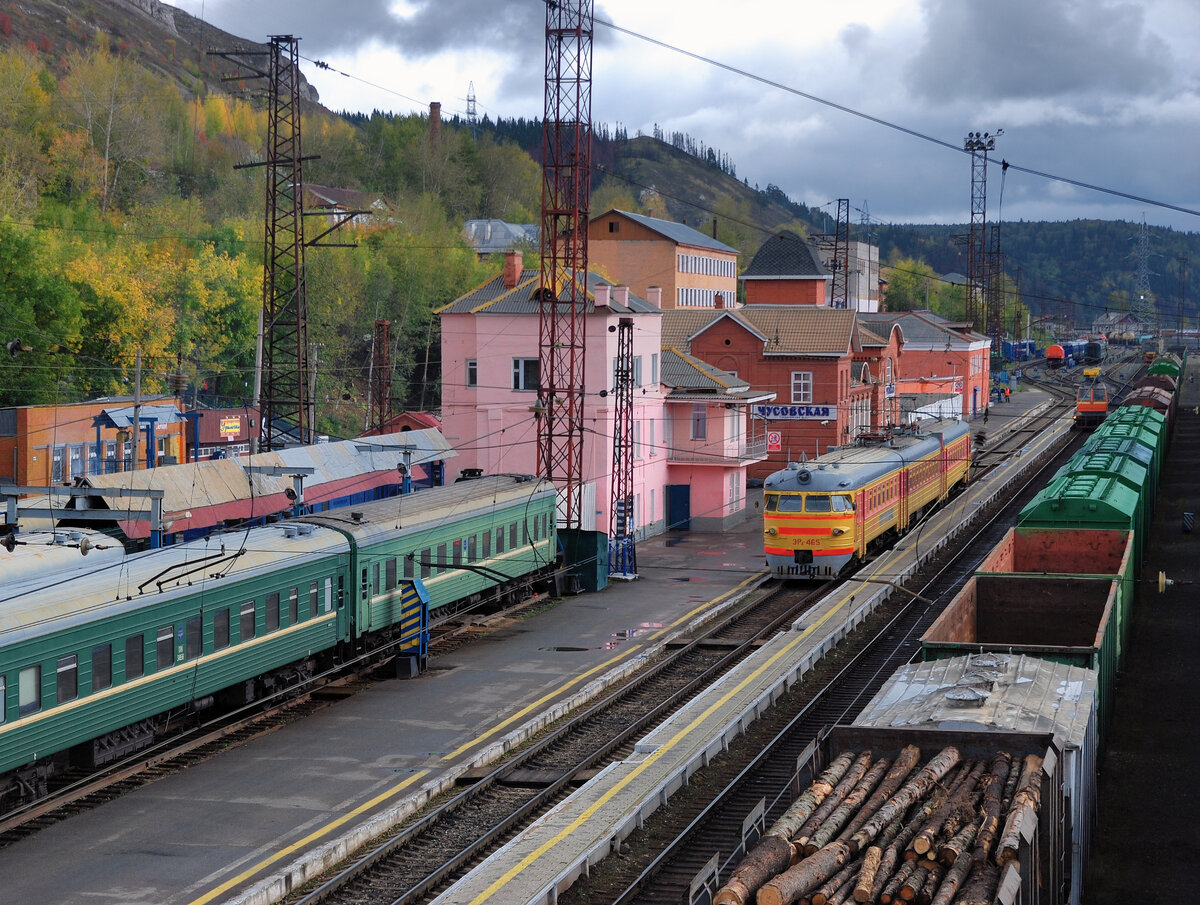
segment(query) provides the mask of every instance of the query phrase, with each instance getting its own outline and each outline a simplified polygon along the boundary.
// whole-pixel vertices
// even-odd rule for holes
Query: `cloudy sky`
[[[1013,164],[1003,178],[998,164],[988,170],[988,220],[1122,218],[1200,233],[1200,3],[1190,0],[865,0],[844,4],[789,0],[598,0],[593,69],[593,119],[649,134],[655,125],[684,132],[728,154],[751,185],[777,184],[794,199],[818,207],[843,196],[881,222],[966,222],[970,216],[970,161],[960,149],[968,132],[1003,129],[992,158]],[[423,111],[436,99],[447,114],[466,112],[468,85],[473,82],[480,116],[542,116],[545,5],[539,0],[176,0],[173,4],[237,36],[259,40],[281,32],[299,36],[301,56],[324,61],[344,75],[304,63],[305,74],[331,109]],[[1034,175],[1030,170],[1148,200],[1135,200]]]

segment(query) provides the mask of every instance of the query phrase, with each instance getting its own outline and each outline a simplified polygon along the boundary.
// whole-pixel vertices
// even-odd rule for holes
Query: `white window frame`
[[[521,357],[512,359],[512,390],[517,391],[535,391],[539,389],[538,385],[540,364],[539,358]],[[526,385],[530,376],[528,369],[531,363],[533,366],[535,379],[532,386]]]
[[[791,375],[791,404],[811,404],[813,400],[813,371],[793,371]]]

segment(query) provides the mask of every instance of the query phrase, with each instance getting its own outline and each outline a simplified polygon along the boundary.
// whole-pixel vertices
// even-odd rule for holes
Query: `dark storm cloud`
[[[998,3],[955,0],[925,0],[926,38],[907,68],[907,81],[914,92],[927,100],[990,100],[1062,97],[1094,93],[1124,97],[1158,94],[1168,85],[1172,74],[1171,57],[1164,39],[1146,29],[1143,10],[1134,4],[1099,0],[1007,0]]]

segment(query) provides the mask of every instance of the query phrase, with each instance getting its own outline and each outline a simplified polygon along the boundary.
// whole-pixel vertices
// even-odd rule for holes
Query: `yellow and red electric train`
[[[764,481],[764,545],[767,562],[775,578],[831,579],[865,556],[868,550],[904,533],[928,509],[947,498],[958,485],[967,483],[971,453],[969,427],[959,419],[944,419],[895,429],[886,437],[841,448],[807,462],[791,463]]]

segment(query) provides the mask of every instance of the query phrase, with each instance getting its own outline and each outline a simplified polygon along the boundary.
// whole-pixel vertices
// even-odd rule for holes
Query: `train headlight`
[[[770,536],[773,536],[777,534],[777,528],[771,527],[766,529],[764,533]]]
[[[842,535],[846,533],[846,529],[842,528],[833,528],[831,532],[832,536],[838,536]]]

